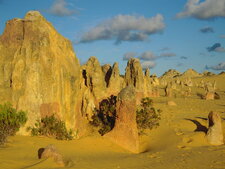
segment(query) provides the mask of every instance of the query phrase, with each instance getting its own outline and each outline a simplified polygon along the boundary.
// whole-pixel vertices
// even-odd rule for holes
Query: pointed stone
[[[209,143],[213,145],[220,145],[224,144],[223,136],[223,132],[222,127],[221,118],[219,114],[220,113],[214,112],[210,112],[208,116],[209,124],[208,131],[206,137]]]
[[[138,132],[136,120],[136,94],[135,90],[133,86],[130,86],[123,89],[122,89],[118,96],[116,106],[117,116],[115,124],[115,126],[112,131],[106,134],[105,136],[122,147],[134,153],[139,153],[139,145]]]

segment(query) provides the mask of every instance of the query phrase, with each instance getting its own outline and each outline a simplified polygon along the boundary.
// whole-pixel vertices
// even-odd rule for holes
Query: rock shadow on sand
[[[193,131],[198,132],[202,132],[207,133],[208,130],[207,127],[206,127],[199,122],[199,121],[191,119],[185,118],[184,117],[185,120],[193,122],[196,126],[197,128]]]

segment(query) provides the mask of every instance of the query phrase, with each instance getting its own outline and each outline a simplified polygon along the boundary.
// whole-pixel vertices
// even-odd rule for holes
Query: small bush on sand
[[[28,131],[31,131],[31,135],[34,136],[44,136],[51,137],[55,138],[59,140],[72,140],[73,138],[73,134],[72,130],[67,130],[64,122],[57,118],[56,118],[54,114],[53,115],[44,117],[45,118],[41,118],[41,120],[37,120],[36,124],[35,122],[35,127],[28,127]]]
[[[116,116],[116,99],[117,97],[112,95],[108,98],[103,100],[99,103],[99,109],[96,108],[95,111],[94,115],[92,117],[92,121],[90,121],[90,124],[95,127],[99,128],[98,132],[102,135],[106,134],[107,133],[113,129],[115,124]]]
[[[139,132],[139,134],[145,134],[144,130],[149,129],[157,128],[159,126],[159,122],[161,118],[160,116],[161,110],[156,110],[153,106],[153,102],[150,98],[146,97],[148,98],[142,98],[140,107],[136,112],[136,119],[137,125]]]
[[[12,136],[16,134],[20,127],[26,123],[27,119],[26,113],[23,111],[18,111],[14,108],[12,106],[10,103],[7,103],[3,105],[0,105],[0,144],[4,144],[6,141],[8,136]]]

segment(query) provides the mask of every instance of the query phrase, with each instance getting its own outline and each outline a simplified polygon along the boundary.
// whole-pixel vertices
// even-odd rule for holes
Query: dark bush
[[[103,100],[99,103],[99,108],[94,110],[96,111],[92,117],[92,121],[89,123],[95,127],[99,128],[98,132],[102,135],[106,134],[107,133],[113,129],[115,124],[116,116],[116,99],[117,97],[112,95],[108,98]]]
[[[28,127],[28,131],[31,131],[31,135],[34,136],[44,136],[51,137],[55,138],[59,140],[72,140],[73,138],[73,134],[72,130],[67,130],[64,122],[59,119],[56,118],[54,114],[53,115],[44,117],[45,118],[41,118],[41,120],[37,120],[36,124],[35,122],[35,127]]]
[[[153,106],[153,102],[150,98],[146,97],[148,98],[142,98],[140,107],[136,112],[136,117],[137,125],[139,132],[139,134],[144,134],[146,129],[150,129],[150,130],[159,126],[159,122],[161,118],[160,116],[161,110],[156,110]]]
[[[8,136],[12,136],[16,134],[20,127],[26,123],[27,119],[26,113],[23,111],[18,111],[12,107],[13,106],[9,103],[7,103],[3,105],[0,105],[0,144],[4,144],[6,141]]]

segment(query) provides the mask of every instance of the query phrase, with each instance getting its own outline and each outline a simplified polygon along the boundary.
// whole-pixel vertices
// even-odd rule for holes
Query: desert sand
[[[217,91],[221,98],[218,100],[204,100],[199,98],[196,93],[200,93],[204,91],[196,87],[192,87],[192,95],[188,97],[179,96],[170,98],[164,97],[153,98],[154,106],[162,110],[160,125],[158,128],[150,131],[145,135],[140,137],[140,142],[142,153],[138,154],[133,154],[111,142],[108,139],[97,134],[93,134],[70,141],[61,141],[45,137],[18,136],[10,137],[8,141],[4,146],[0,148],[0,163],[1,169],[24,169],[28,168],[33,169],[42,169],[46,168],[50,169],[57,168],[61,168],[54,163],[52,159],[38,159],[37,152],[40,147],[45,147],[50,144],[54,144],[57,148],[69,162],[68,166],[63,168],[86,169],[173,169],[201,169],[199,168],[210,169],[225,168],[225,145],[213,146],[206,142],[205,133],[208,126],[208,122],[207,118],[210,111],[216,111],[220,113],[222,120],[223,131],[225,132],[225,84],[225,74],[206,77],[198,77],[192,79],[194,83],[202,80],[206,81],[217,82]],[[169,106],[166,102],[171,101],[176,102],[176,106]]]

